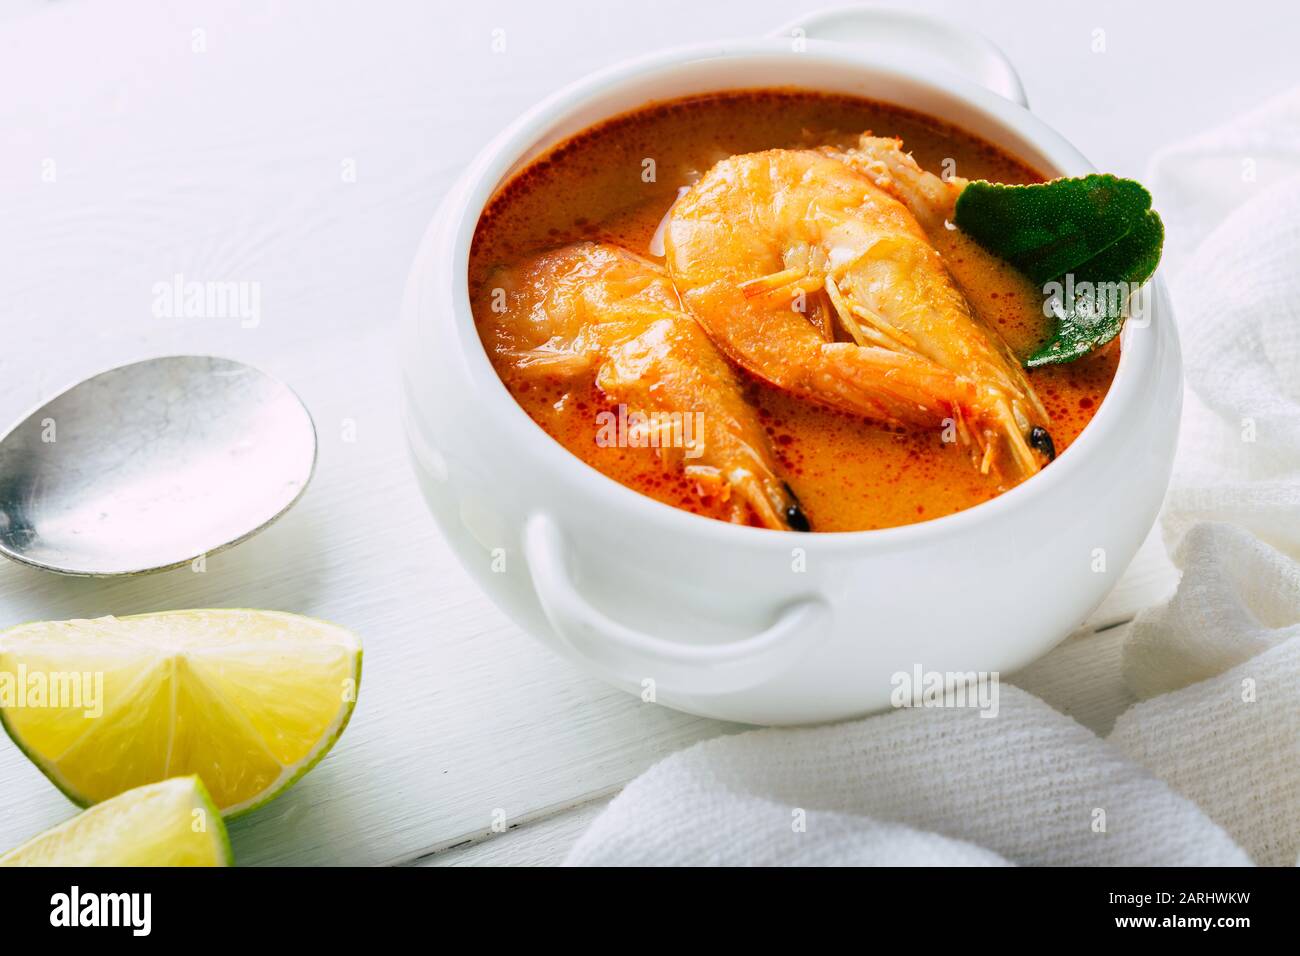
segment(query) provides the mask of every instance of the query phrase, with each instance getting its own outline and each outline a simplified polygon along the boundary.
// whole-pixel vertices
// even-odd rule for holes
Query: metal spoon
[[[106,371],[75,385],[27,416],[0,439],[0,553],[18,562],[63,574],[96,577],[145,573],[176,567],[243,540],[271,523],[297,501],[312,475],[316,456],[316,434],[310,414],[292,391],[273,377],[234,360],[203,356],[177,356],[146,360]]]

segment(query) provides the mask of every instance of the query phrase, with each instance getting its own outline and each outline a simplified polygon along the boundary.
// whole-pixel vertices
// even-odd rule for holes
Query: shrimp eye
[[[1055,459],[1056,453],[1053,441],[1048,431],[1040,426],[1034,426],[1031,430],[1029,438],[1030,445],[1045,455],[1049,462]]]
[[[784,488],[791,502],[785,510],[785,520],[791,530],[801,532],[811,532],[811,524],[803,511],[793,491],[786,482]]]
[[[791,530],[801,532],[811,532],[811,527],[810,522],[797,504],[788,507],[785,515],[787,523]]]

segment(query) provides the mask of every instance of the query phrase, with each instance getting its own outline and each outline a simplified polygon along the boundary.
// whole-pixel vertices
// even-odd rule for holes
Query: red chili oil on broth
[[[670,101],[615,118],[567,140],[521,171],[495,195],[478,223],[470,256],[469,285],[475,316],[481,321],[491,307],[490,272],[548,250],[583,240],[610,242],[646,256],[656,229],[679,191],[724,157],[771,148],[852,143],[862,131],[900,137],[922,167],[937,172],[951,159],[962,177],[1008,183],[1042,182],[1043,177],[1025,164],[979,138],[930,117],[866,99],[791,91],[747,91]],[[863,530],[905,525],[957,512],[995,497],[1003,488],[995,476],[979,474],[962,445],[943,442],[937,433],[892,428],[799,399],[742,372],[748,400],[758,410],[779,465],[816,532]],[[670,505],[725,521],[728,506],[701,498],[678,467],[665,467],[655,449],[598,444],[599,413],[617,409],[589,377],[581,381],[523,376],[499,355],[489,357],[514,398],[547,433],[579,458],[620,483]],[[1051,322],[1043,313],[1041,291],[1005,264],[954,231],[933,239],[977,315],[1005,339],[1017,355],[1026,356],[1051,335]],[[1029,370],[1028,379],[1051,416],[1051,434],[1059,454],[1073,442],[1092,417],[1107,392],[1119,359],[1118,341],[1074,363]]]

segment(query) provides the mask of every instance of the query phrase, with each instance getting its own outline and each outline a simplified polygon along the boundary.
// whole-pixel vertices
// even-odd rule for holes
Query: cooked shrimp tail
[[[846,163],[869,178],[876,186],[902,203],[929,233],[943,227],[952,221],[958,196],[968,183],[967,179],[952,175],[941,177],[920,167],[910,153],[904,152],[902,139],[872,136],[865,133],[852,148],[845,150],[826,149],[826,154]]]

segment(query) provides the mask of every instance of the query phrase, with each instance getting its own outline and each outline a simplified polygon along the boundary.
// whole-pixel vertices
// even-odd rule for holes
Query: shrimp
[[[743,395],[737,374],[683,307],[663,267],[610,244],[580,243],[538,256],[493,277],[493,283],[506,291],[502,310],[486,310],[479,327],[491,354],[526,376],[594,377],[595,383],[608,398],[634,411],[644,445],[657,448],[666,465],[681,467],[701,496],[730,503],[730,521],[745,523],[749,508],[765,528],[807,531],[811,528],[793,491],[777,474],[764,429]],[[682,426],[685,417],[695,415],[702,428],[689,434]]]
[[[876,186],[904,204],[929,234],[946,227],[954,217],[957,198],[969,181],[956,175],[942,178],[921,168],[910,154],[904,152],[901,139],[862,134],[856,146],[841,150],[826,148],[822,150],[824,154],[847,164],[870,178]]]
[[[1036,473],[1051,456],[1047,415],[1006,344],[978,320],[912,211],[844,157],[813,150],[773,150],[736,156],[718,163],[675,204],[664,236],[668,269],[684,303],[727,357],[752,374],[792,393],[892,425],[943,429],[944,436],[966,444],[981,473],[1008,471],[1015,481]]]

